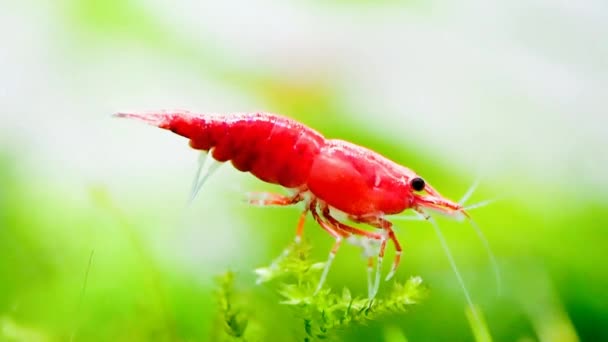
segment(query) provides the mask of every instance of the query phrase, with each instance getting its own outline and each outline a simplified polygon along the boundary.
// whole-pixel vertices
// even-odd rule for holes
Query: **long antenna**
[[[90,254],[89,257],[84,280],[83,285],[80,292],[78,303],[76,311],[76,316],[79,316],[84,296],[88,281],[89,275],[90,270],[95,249],[92,249]],[[70,337],[70,342],[74,341],[74,340],[79,329],[80,324],[80,320],[81,319],[77,318],[79,322],[78,322],[74,328]]]
[[[500,295],[502,291],[502,279],[499,267],[495,256],[487,239],[480,228],[477,224],[471,217],[467,216],[468,220],[478,236],[484,246],[484,247],[492,265],[494,271],[497,290],[498,295]]]
[[[474,220],[470,216],[465,214],[466,217],[475,231],[478,237],[482,243],[490,260],[494,272],[498,295],[502,294],[501,293],[502,281],[500,272],[496,258],[487,239],[480,228]],[[458,202],[462,207],[468,201],[480,183],[478,178],[471,186],[464,195]],[[497,199],[489,199],[468,206],[463,209],[467,211],[482,207],[492,203]]]
[[[487,199],[489,200],[484,200],[473,204],[468,206],[464,207],[464,210],[468,211],[486,206],[490,204],[495,202],[498,199]]]
[[[437,222],[429,215],[426,212],[422,211],[422,213],[426,219],[428,221],[432,224],[444,251],[448,259],[452,269],[455,274],[458,281],[464,293],[468,306],[471,308],[473,316],[478,324],[482,324],[482,323],[474,306],[471,297],[462,277],[447,243]]]
[[[479,184],[479,179],[478,179],[474,181],[474,182],[463,196],[458,202],[459,204],[464,205],[470,198],[471,197],[478,186]]]

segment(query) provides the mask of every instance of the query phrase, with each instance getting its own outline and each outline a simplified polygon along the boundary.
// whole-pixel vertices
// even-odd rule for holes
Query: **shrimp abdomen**
[[[291,119],[274,114],[262,113],[248,113],[223,116],[204,114],[193,114],[186,112],[171,113],[131,114],[120,113],[116,116],[138,119],[188,138],[191,147],[198,150],[211,151],[213,158],[221,162],[230,160],[236,169],[251,173],[261,180],[291,188],[301,187],[305,185],[314,159],[318,154],[325,141],[321,134]]]

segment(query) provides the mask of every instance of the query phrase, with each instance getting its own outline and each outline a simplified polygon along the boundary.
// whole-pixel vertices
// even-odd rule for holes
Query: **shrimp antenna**
[[[489,200],[484,200],[473,204],[463,208],[465,209],[463,210],[469,211],[471,210],[480,208],[488,205],[493,203],[498,200],[496,199],[487,199]]]
[[[214,161],[212,157],[207,152],[202,152],[199,157],[197,170],[192,185],[190,196],[188,201],[188,205],[191,205],[193,201],[204,184],[211,175],[218,169],[221,164]]]
[[[486,206],[496,201],[498,199],[491,199],[478,202],[468,206],[464,207],[465,203],[470,199],[474,192],[477,188],[479,184],[479,179],[478,179],[474,181],[474,182],[469,188],[463,196],[458,202],[461,206],[463,206],[466,211]]]
[[[502,281],[500,272],[496,258],[487,239],[480,228],[477,224],[469,215],[465,214],[466,217],[475,231],[478,237],[482,243],[490,260],[494,272],[498,295],[502,294],[501,293]],[[479,179],[477,179],[458,202],[460,205],[464,205],[470,198],[478,186],[479,184]],[[464,208],[463,210],[468,211],[474,209],[480,208],[488,205],[496,201],[496,199],[489,199],[476,203]]]
[[[469,216],[466,216],[469,222],[475,231],[483,245],[490,260],[494,272],[498,295],[500,296],[502,289],[502,279],[500,269],[496,258],[488,241],[483,232],[477,223]]]
[[[425,220],[425,218],[420,216],[421,215],[401,215],[399,216],[394,216],[390,217],[394,220],[407,221],[421,221]]]
[[[470,198],[471,197],[478,186],[479,184],[479,179],[476,179],[463,196],[458,202],[460,205],[464,205]]]
[[[76,311],[76,315],[79,316],[80,314],[82,304],[85,293],[87,286],[89,275],[95,250],[93,248],[90,253],[86,270],[83,285],[81,289],[78,301],[78,303]],[[74,341],[74,340],[79,328],[79,324],[77,324],[71,334],[69,340],[70,342]]]
[[[422,216],[428,221],[432,224],[444,251],[448,259],[452,269],[455,274],[458,281],[463,291],[466,300],[468,305],[471,309],[472,313],[477,324],[482,324],[481,320],[473,304],[471,297],[462,277],[447,243],[438,224],[433,217],[421,209],[419,209]]]

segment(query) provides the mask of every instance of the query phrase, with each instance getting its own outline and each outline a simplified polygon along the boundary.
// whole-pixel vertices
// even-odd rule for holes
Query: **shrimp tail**
[[[121,118],[135,119],[146,123],[155,126],[163,128],[168,128],[170,124],[174,119],[175,114],[161,113],[132,113],[118,112],[113,115],[114,117]]]
[[[195,115],[183,109],[178,111],[164,111],[137,113],[118,112],[113,115],[115,117],[133,119],[144,122],[150,125],[165,129],[187,138],[191,141],[191,147],[198,150],[207,151],[214,145],[215,141],[209,141],[209,139],[215,140],[215,138],[209,136],[209,131],[214,129],[210,125],[212,122],[211,117],[207,115]]]

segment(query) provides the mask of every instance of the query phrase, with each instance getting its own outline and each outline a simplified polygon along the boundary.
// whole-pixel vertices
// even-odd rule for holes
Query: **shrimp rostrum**
[[[305,218],[309,212],[318,225],[335,239],[317,289],[322,286],[332,261],[344,239],[351,237],[360,237],[374,241],[379,247],[376,265],[376,280],[369,290],[370,298],[378,291],[380,270],[388,241],[395,247],[395,254],[387,280],[395,274],[401,259],[402,247],[395,234],[392,223],[386,218],[412,208],[422,219],[430,219],[429,211],[435,211],[452,216],[470,218],[462,204],[445,198],[413,171],[392,161],[373,151],[346,141],[326,138],[318,132],[292,119],[278,115],[265,113],[245,113],[226,116],[173,111],[150,113],[116,113],[117,117],[137,119],[186,137],[193,149],[205,151],[215,160],[221,162],[230,161],[235,168],[244,172],[249,172],[264,182],[276,184],[289,189],[293,195],[289,196],[272,193],[250,193],[249,202],[254,204],[286,206],[304,202],[304,208],[296,228],[296,243],[301,240]],[[192,199],[209,175],[216,169],[212,166],[204,168],[202,160],[193,186]],[[354,227],[344,221],[351,221],[376,228],[370,231]],[[370,258],[368,277],[369,285],[373,262]],[[206,169],[202,176],[201,169]]]

